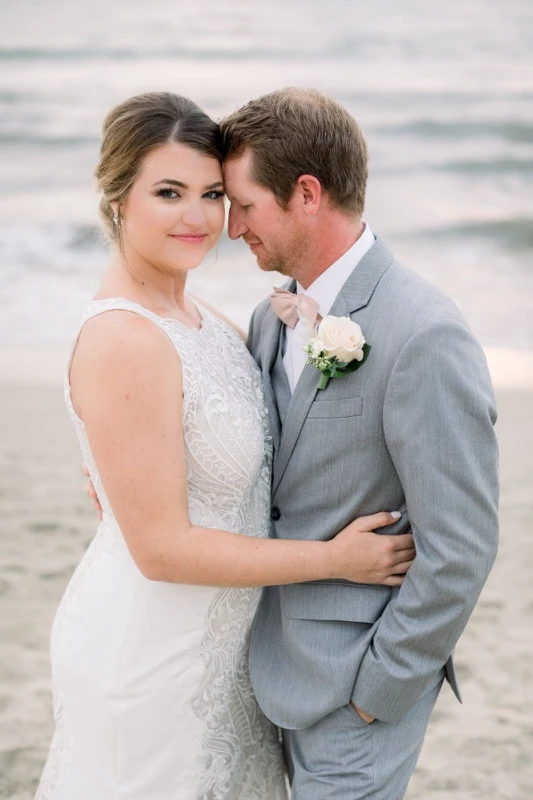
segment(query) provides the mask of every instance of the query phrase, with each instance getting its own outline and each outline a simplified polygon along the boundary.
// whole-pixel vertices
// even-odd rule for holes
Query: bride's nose
[[[206,225],[206,216],[203,208],[201,202],[191,202],[183,209],[181,217],[182,223],[190,227],[201,227]]]

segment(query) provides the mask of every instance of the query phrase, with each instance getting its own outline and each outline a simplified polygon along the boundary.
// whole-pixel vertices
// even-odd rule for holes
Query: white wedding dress
[[[52,632],[51,653],[56,730],[36,797],[40,800],[286,800],[284,768],[277,730],[261,713],[251,689],[248,668],[248,639],[260,590],[215,588],[148,581],[136,567],[116,522],[95,467],[83,424],[72,407],[67,369],[65,384],[66,402],[78,434],[84,458],[103,507],[103,517],[96,534],[68,586],[56,614]],[[215,315],[202,308],[202,328],[192,330],[173,320],[159,318],[139,305],[119,298],[91,302],[82,321],[117,308],[139,314],[153,321],[170,337],[182,361],[184,388],[184,422],[190,516],[192,523],[259,537],[268,535],[271,453],[260,374],[241,337]]]

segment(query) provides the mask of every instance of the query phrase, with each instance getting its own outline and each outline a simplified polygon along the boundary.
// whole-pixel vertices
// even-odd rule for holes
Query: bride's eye
[[[224,197],[225,196],[225,192],[221,190],[213,190],[208,192],[203,195],[205,198],[213,200],[217,200]]]
[[[170,199],[172,200],[180,197],[179,193],[176,190],[169,187],[161,187],[157,192],[157,196],[166,199]]]

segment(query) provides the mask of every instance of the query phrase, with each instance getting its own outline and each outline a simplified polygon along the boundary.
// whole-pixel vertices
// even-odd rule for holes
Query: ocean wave
[[[519,250],[533,250],[533,218],[521,217],[502,220],[482,220],[474,222],[459,223],[436,229],[428,229],[416,232],[416,237],[431,238],[440,237],[448,239],[461,238],[470,238],[490,240],[506,249]]]
[[[454,161],[410,163],[404,164],[373,164],[372,175],[389,176],[424,174],[438,172],[443,172],[461,174],[472,176],[486,176],[517,175],[529,178],[530,174],[533,173],[533,158],[495,158],[483,160],[468,159]]]
[[[4,91],[0,90],[0,103],[3,103],[7,105],[17,104],[24,100],[26,102],[31,101],[33,102],[40,99],[40,95],[35,92],[18,91],[8,90]]]
[[[0,145],[36,145],[40,147],[48,147],[52,148],[61,147],[75,147],[81,145],[99,145],[100,141],[99,137],[65,135],[61,136],[38,135],[21,132],[0,133]]]
[[[28,268],[48,267],[55,271],[84,270],[88,267],[101,264],[105,258],[106,242],[104,234],[98,227],[85,225],[48,225],[46,226],[17,226],[0,228],[0,265],[12,267],[21,266]]]
[[[193,48],[169,47],[149,49],[135,48],[105,48],[99,49],[75,48],[0,48],[0,61],[18,62],[23,61],[62,61],[77,62],[101,60],[133,61],[171,59],[188,59],[196,61],[216,61],[220,60],[243,61],[277,60],[298,61],[307,57],[321,57],[331,58],[332,52],[292,47],[271,47],[267,48],[258,47],[226,48]]]
[[[383,135],[406,135],[423,138],[457,139],[487,137],[497,137],[508,141],[517,142],[533,143],[533,124],[517,120],[507,120],[503,121],[487,120],[465,121],[456,120],[451,121],[419,120],[398,126],[386,126],[374,127],[373,130]]]
[[[472,174],[494,174],[517,173],[521,174],[533,172],[533,159],[507,158],[495,158],[487,160],[469,160],[450,162],[438,166],[438,170]]]

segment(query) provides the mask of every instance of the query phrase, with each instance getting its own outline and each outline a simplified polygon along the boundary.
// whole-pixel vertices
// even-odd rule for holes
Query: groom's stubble
[[[302,261],[305,261],[305,255],[307,243],[305,235],[298,230],[290,231],[287,232],[287,240],[280,244],[278,241],[273,247],[269,249],[262,243],[255,249],[254,253],[258,267],[264,272],[276,272],[289,278],[301,273],[302,269]]]
[[[243,154],[226,161],[223,168],[226,192],[231,202],[228,223],[228,233],[231,239],[241,238],[249,247],[255,258],[260,269],[265,272],[276,272],[291,277],[307,259],[310,245],[308,230],[293,206],[291,201],[285,206],[281,204],[273,192],[255,181],[252,169],[252,153],[248,151]]]

